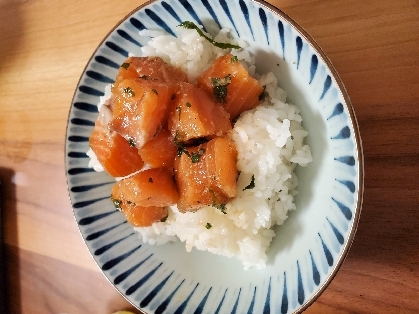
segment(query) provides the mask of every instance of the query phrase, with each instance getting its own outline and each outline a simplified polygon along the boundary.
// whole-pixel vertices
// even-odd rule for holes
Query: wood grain
[[[117,22],[145,1],[17,0],[0,0],[0,175],[5,191],[4,217],[8,302],[11,313],[111,313],[117,310],[132,308],[102,275],[85,247],[74,220],[68,198],[64,166],[64,142],[67,118],[72,97],[81,73],[95,48]],[[365,163],[365,188],[363,210],[354,243],[341,269],[327,289],[306,313],[419,313],[419,18],[419,2],[415,0],[270,0],[302,26],[318,43],[326,53],[339,73],[347,89],[357,116],[363,143]]]

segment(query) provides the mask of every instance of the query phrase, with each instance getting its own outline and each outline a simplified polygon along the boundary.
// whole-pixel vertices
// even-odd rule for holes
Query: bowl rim
[[[361,137],[358,123],[353,106],[346,88],[338,72],[325,52],[311,35],[300,25],[286,13],[277,7],[263,0],[246,0],[246,1],[255,3],[283,19],[310,44],[317,55],[324,63],[337,85],[339,94],[344,98],[344,105],[348,111],[350,117],[349,121],[354,132],[353,136],[354,140],[354,149],[358,163],[357,171],[358,177],[358,189],[356,195],[356,201],[354,205],[354,215],[348,232],[349,236],[342,250],[339,255],[338,261],[331,270],[327,277],[314,294],[296,310],[296,314],[304,311],[314,303],[327,288],[334,279],[347,257],[354,240],[358,226],[362,209],[364,189],[364,157]],[[115,289],[120,295],[142,313],[147,314],[124,295],[115,285],[108,276],[105,275],[97,261],[94,257],[82,233],[75,214],[70,192],[67,161],[67,141],[69,130],[70,115],[72,110],[73,104],[78,92],[77,87],[73,94],[67,117],[64,148],[64,168],[67,187],[67,191],[72,210],[73,216],[76,221],[79,232],[94,262],[99,268],[106,279]],[[82,71],[80,77],[75,86],[79,86],[82,81],[82,78],[97,52],[111,34],[124,22],[135,13],[152,4],[164,0],[149,0],[133,9],[124,16],[105,34],[92,53]]]

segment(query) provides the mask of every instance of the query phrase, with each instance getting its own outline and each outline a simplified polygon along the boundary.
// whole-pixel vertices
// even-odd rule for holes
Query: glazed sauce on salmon
[[[232,128],[230,120],[230,116],[223,107],[216,104],[212,97],[203,90],[189,83],[180,83],[178,92],[172,103],[168,121],[168,127],[171,132],[173,137],[179,142],[186,143],[202,138],[209,139],[226,134]]]
[[[229,114],[232,119],[236,117],[241,113],[245,111],[253,108],[260,104],[263,97],[264,90],[257,80],[252,77],[234,55],[230,54],[226,54],[218,59],[205,71],[198,77],[198,87],[202,88],[212,95],[215,100],[222,105]]]
[[[187,81],[187,75],[181,70],[166,63],[160,57],[131,57],[126,59],[118,71],[115,82],[112,86],[112,96],[100,113],[89,141],[91,147],[107,173],[115,177],[125,177],[113,185],[111,199],[117,209],[124,213],[128,221],[135,226],[147,226],[167,218],[168,206],[175,205],[182,212],[195,211],[206,205],[214,206],[224,211],[226,203],[230,202],[237,194],[237,151],[234,143],[226,135],[232,128],[232,120],[243,112],[260,104],[263,88],[230,53],[219,58],[205,71],[199,76],[195,85]]]
[[[94,129],[89,138],[89,144],[105,171],[114,177],[123,177],[139,170],[143,167],[144,163],[136,148],[132,145],[118,133],[109,129],[108,126],[110,115],[109,109],[104,105],[99,112],[99,116],[95,123]]]

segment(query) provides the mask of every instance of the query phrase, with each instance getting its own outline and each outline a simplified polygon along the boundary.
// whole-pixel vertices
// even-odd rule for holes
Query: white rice
[[[170,207],[168,219],[164,222],[158,222],[149,227],[134,228],[143,242],[153,245],[159,245],[172,241],[181,241],[185,243],[186,251],[190,251],[194,248],[229,257],[236,257],[242,262],[245,269],[252,267],[260,269],[266,267],[268,247],[275,234],[271,227],[281,225],[286,219],[290,210],[295,210],[294,198],[298,181],[294,171],[297,164],[304,167],[312,160],[309,146],[304,144],[304,139],[308,134],[301,125],[302,119],[296,106],[286,103],[286,94],[278,85],[277,79],[273,73],[260,75],[255,72],[254,58],[247,50],[232,50],[251,75],[258,79],[261,85],[266,85],[267,96],[260,106],[241,115],[228,135],[235,142],[238,152],[237,166],[240,173],[238,180],[238,196],[226,206],[225,214],[220,210],[211,206],[206,206],[194,213],[180,213],[175,205]],[[188,75],[189,82],[194,83],[197,76],[204,70],[218,57],[231,51],[216,48],[194,30],[179,29],[178,39],[158,31],[142,31],[139,35],[152,37],[148,46],[142,47],[142,56],[160,56],[167,62],[184,70]],[[221,42],[231,42],[245,48],[247,43],[230,38],[229,29],[222,29],[214,40]],[[254,176],[254,188],[245,190]],[[109,90],[100,101],[100,105],[104,103],[109,95]],[[95,160],[89,152],[93,165]]]

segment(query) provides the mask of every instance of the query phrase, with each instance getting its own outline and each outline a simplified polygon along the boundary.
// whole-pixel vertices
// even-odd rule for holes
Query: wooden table
[[[100,272],[83,242],[74,219],[68,197],[64,165],[64,142],[68,111],[77,82],[90,56],[101,40],[116,23],[143,1],[19,0],[0,0],[0,173],[5,195],[3,217],[3,226],[6,258],[4,264],[10,313],[108,313],[132,307],[112,286]],[[419,313],[419,2],[415,0],[271,0],[270,2],[283,10],[309,32],[329,56],[341,76],[351,98],[359,123],[365,154],[365,183],[364,204],[357,234],[349,254],[341,269],[329,287],[306,313]]]

